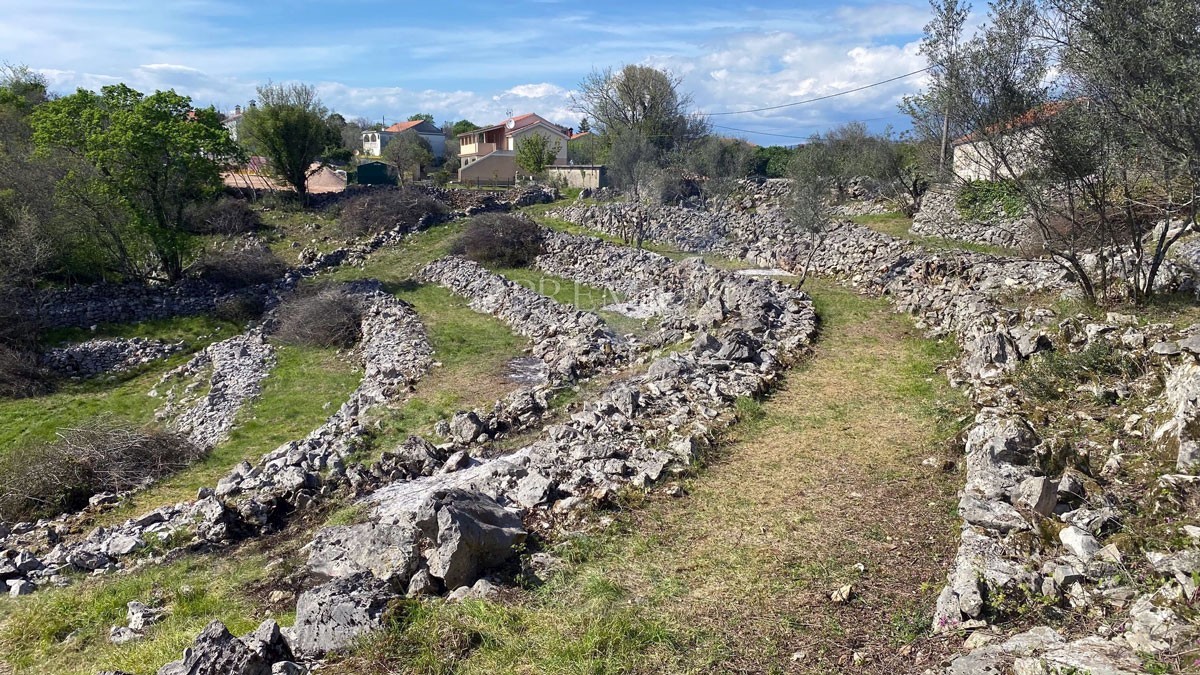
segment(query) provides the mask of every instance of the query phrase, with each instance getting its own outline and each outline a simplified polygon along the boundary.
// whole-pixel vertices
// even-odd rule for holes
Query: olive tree
[[[515,161],[517,166],[528,175],[536,177],[542,175],[547,167],[553,164],[562,146],[558,140],[551,141],[548,136],[537,133],[531,133],[517,141],[515,149]]]
[[[408,130],[394,137],[385,147],[382,154],[383,161],[395,167],[402,183],[406,174],[411,174],[416,178],[420,177],[423,167],[428,166],[434,158],[431,146],[428,141],[413,130]]]

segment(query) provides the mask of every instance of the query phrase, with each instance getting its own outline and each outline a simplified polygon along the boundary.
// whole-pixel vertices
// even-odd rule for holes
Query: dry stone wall
[[[965,217],[960,211],[957,204],[961,187],[957,185],[933,185],[922,199],[921,208],[914,217],[911,228],[912,232],[919,235],[976,243],[1011,249],[1018,249],[1035,243],[1037,239],[1033,221],[1027,217],[1010,218],[998,209],[986,220],[975,220]]]
[[[184,342],[170,343],[144,338],[98,338],[79,343],[48,350],[41,355],[41,363],[52,371],[67,377],[90,377],[106,373],[120,373],[135,369],[148,363],[162,359],[186,349]]]
[[[1036,668],[1017,672],[1046,672],[1046,668],[1080,668],[1093,672],[1138,672],[1139,652],[1160,653],[1180,648],[1195,631],[1170,605],[1193,593],[1182,571],[1200,571],[1196,542],[1180,551],[1149,553],[1163,585],[1151,594],[1112,584],[1121,562],[1117,549],[1099,544],[1121,517],[1104,493],[1085,491],[1074,466],[1064,471],[1045,460],[1055,455],[1053,441],[1041,438],[1022,413],[1005,378],[1021,361],[1052,347],[1077,351],[1098,340],[1135,351],[1153,341],[1152,353],[1167,358],[1186,356],[1185,339],[1168,340],[1152,331],[1121,330],[1119,326],[1066,321],[1055,327],[1052,312],[1030,308],[1022,312],[1006,309],[997,299],[1005,294],[1068,293],[1072,285],[1055,266],[1039,261],[1020,261],[966,253],[937,253],[845,222],[834,227],[813,261],[813,269],[866,291],[890,295],[899,310],[913,314],[926,329],[956,336],[964,352],[951,380],[967,388],[979,411],[966,436],[966,483],[958,506],[963,519],[960,547],[936,609],[933,630],[983,629],[997,613],[996,599],[1030,592],[1054,602],[1127,617],[1123,628],[1100,635],[1069,640],[1046,626],[999,643],[986,631],[968,643],[970,653],[953,661],[948,672],[1003,672],[1013,667]],[[780,211],[769,204],[778,194],[765,191],[734,206],[724,220],[679,209],[664,209],[649,227],[652,238],[670,245],[692,242],[692,249],[731,255],[765,266],[796,270],[808,259],[810,242],[789,229]],[[1171,370],[1165,403],[1171,415],[1156,437],[1179,455],[1178,467],[1191,467],[1196,447],[1188,427],[1197,416],[1194,371],[1185,364]],[[557,216],[612,234],[620,234],[629,216],[626,206],[573,206]],[[1042,531],[1042,518],[1055,518],[1058,544],[1041,545],[1029,534]],[[1191,476],[1164,475],[1159,483],[1175,491],[1197,482]],[[1104,466],[1118,470],[1122,459],[1114,448]]]
[[[0,579],[31,593],[38,585],[67,583],[66,571],[84,571],[102,574],[127,565],[151,564],[156,558],[138,557],[150,542],[168,543],[184,540],[191,549],[220,546],[240,538],[274,530],[291,511],[306,508],[348,481],[345,459],[366,432],[364,415],[372,408],[402,397],[432,364],[432,350],[416,312],[372,281],[351,283],[349,291],[364,304],[361,353],[365,371],[362,383],[325,423],[302,440],[292,441],[267,454],[256,465],[244,462],[219,481],[214,489],[202,488],[196,500],[163,507],[113,527],[96,528],[84,536],[74,536],[75,521],[87,513],[67,515],[48,521],[0,526],[0,559],[21,563],[0,566]],[[227,351],[233,359],[261,350],[256,343],[262,336],[252,334],[227,342],[218,352]]]
[[[164,375],[150,395],[156,397],[160,395],[158,389],[167,385],[164,404],[156,413],[156,418],[186,437],[199,448],[211,449],[227,439],[242,408],[260,394],[263,381],[274,365],[274,351],[260,328],[210,345],[186,363]],[[194,393],[206,385],[206,391],[198,396]]]

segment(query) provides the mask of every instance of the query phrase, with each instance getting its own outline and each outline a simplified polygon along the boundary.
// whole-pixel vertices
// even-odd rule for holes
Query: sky
[[[226,112],[253,99],[256,86],[269,81],[298,81],[316,85],[325,105],[349,118],[361,117],[390,124],[418,112],[432,113],[437,121],[468,119],[479,124],[499,123],[510,113],[535,112],[564,126],[577,127],[582,114],[573,108],[572,93],[591,71],[633,63],[667,69],[682,78],[681,90],[691,94],[698,112],[718,113],[781,105],[851,89],[925,68],[918,46],[929,12],[927,0],[863,0],[836,2],[731,2],[528,0],[423,3],[244,0],[0,0],[0,62],[28,66],[43,73],[57,93],[121,82],[145,92],[170,88]],[[864,121],[873,129],[906,129],[909,122],[895,107],[902,97],[926,84],[921,74],[830,100],[757,113],[712,116],[716,131],[764,145],[789,145],[848,121]]]

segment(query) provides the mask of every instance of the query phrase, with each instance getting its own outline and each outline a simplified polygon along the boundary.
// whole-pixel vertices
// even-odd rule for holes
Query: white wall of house
[[[382,151],[386,146],[397,134],[384,131],[363,131],[362,136],[362,150],[364,155],[377,157],[382,155]],[[432,134],[419,133],[419,135],[429,142],[434,158],[441,160],[445,155],[445,137],[442,133]]]
[[[1042,129],[1031,128],[1008,133],[996,138],[960,143],[954,147],[953,162],[954,173],[962,180],[995,180],[1015,177],[1035,167],[1038,163],[1037,155],[1042,139]]]

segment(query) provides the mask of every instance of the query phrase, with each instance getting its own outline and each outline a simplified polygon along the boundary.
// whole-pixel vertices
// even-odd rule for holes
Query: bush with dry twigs
[[[464,256],[481,264],[512,268],[529,266],[543,250],[544,236],[538,224],[522,216],[498,213],[489,213],[475,216],[451,249],[452,253]]]
[[[415,231],[440,221],[449,211],[448,207],[440,201],[423,193],[418,189],[409,187],[402,189],[381,189],[366,191],[350,198],[342,205],[339,220],[339,231],[344,238],[352,238],[389,231],[398,228]]]
[[[108,418],[98,418],[86,426],[61,430],[55,442],[17,446],[0,456],[0,521],[12,522],[50,516],[84,507],[93,494],[130,490],[189,466],[204,454],[200,449],[178,435],[152,428],[135,428]]]
[[[193,267],[194,273],[201,278],[217,284],[225,288],[239,288],[272,282],[283,276],[287,271],[288,267],[286,263],[267,248],[259,246],[236,251],[207,252]]]
[[[299,290],[281,304],[277,311],[277,320],[273,333],[276,338],[284,343],[318,347],[351,347],[361,339],[361,323],[363,311],[360,302],[340,287],[332,286]]]

